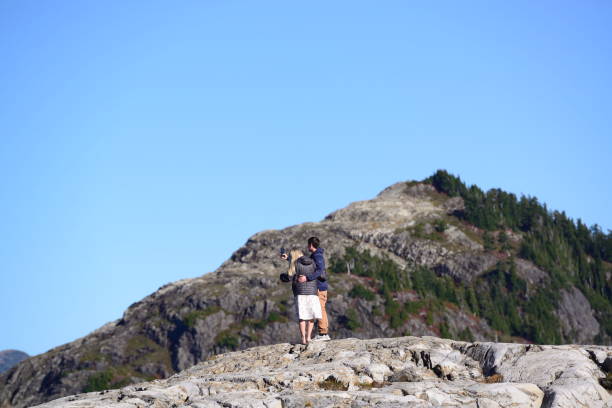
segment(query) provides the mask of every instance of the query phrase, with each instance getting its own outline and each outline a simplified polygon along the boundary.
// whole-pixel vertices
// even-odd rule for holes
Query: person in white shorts
[[[313,273],[316,267],[314,261],[309,257],[305,257],[301,251],[297,250],[291,250],[289,256],[290,266],[285,278],[281,275],[281,280],[286,281],[291,280],[293,293],[295,298],[295,304],[302,344],[308,344],[311,340],[311,336],[314,325],[314,319],[322,319],[322,312],[320,302],[317,293],[317,281],[298,282],[298,277],[304,275]]]

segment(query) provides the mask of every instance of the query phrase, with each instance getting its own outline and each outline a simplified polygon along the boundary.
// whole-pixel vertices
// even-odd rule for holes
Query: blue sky
[[[441,167],[483,188],[499,187],[517,194],[535,195],[550,207],[606,229],[612,228],[610,179],[612,175],[612,3],[605,1],[410,1],[367,2],[109,1],[101,2],[5,0],[0,3],[0,221],[3,233],[0,248],[0,349],[16,348],[35,355],[77,338],[118,317],[130,305],[170,281],[201,275],[215,269],[255,232],[317,220],[353,201],[371,198],[388,185],[401,180],[423,179]],[[311,191],[308,201],[293,190]]]

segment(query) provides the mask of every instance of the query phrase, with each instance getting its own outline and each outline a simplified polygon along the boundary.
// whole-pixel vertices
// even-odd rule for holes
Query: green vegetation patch
[[[219,306],[211,306],[201,310],[196,310],[188,312],[187,314],[183,316],[183,321],[186,326],[190,328],[194,327],[197,320],[203,319],[222,310]]]
[[[368,301],[371,301],[375,299],[375,294],[360,284],[357,284],[349,291],[348,296],[349,296],[353,298],[359,298],[364,299]]]
[[[93,374],[89,376],[84,387],[83,387],[82,392],[93,392],[121,388],[131,383],[131,378],[134,377],[142,378],[146,381],[150,381],[154,379],[153,377],[144,375],[136,371],[129,366],[123,365],[124,366],[111,367]]]
[[[475,338],[469,327],[465,327],[464,329],[459,332],[457,337],[461,340],[463,341],[470,342],[474,342]]]
[[[108,360],[108,356],[107,356],[99,351],[99,347],[95,349],[90,349],[85,352],[81,357],[80,359],[80,363],[94,363]]]
[[[445,220],[441,219],[437,219],[434,223],[433,225],[436,232],[441,233],[445,232],[448,227],[448,225]]]
[[[445,321],[444,321],[439,324],[439,330],[441,339],[442,338],[446,338],[450,339],[454,337],[452,336],[447,322]]]
[[[151,339],[143,335],[136,335],[128,340],[124,350],[129,362],[123,365],[110,367],[92,374],[88,378],[85,385],[81,391],[88,392],[120,388],[131,383],[133,378],[141,378],[148,382],[156,378],[139,371],[140,367],[151,364],[165,368],[169,372],[174,372],[170,352],[168,350]],[[107,361],[108,357],[93,350],[86,353],[81,360],[82,362],[95,361]]]
[[[288,318],[284,315],[275,311],[271,311],[265,319],[256,320],[248,319],[244,321],[244,325],[249,325],[256,329],[261,329],[265,328],[268,324],[272,323],[277,322],[283,323],[288,322]],[[286,311],[286,305],[285,307],[285,313]]]
[[[94,374],[88,377],[87,383],[83,391],[88,392],[100,391],[110,389],[112,388],[112,381],[114,376],[113,372],[109,369],[99,372]]]
[[[287,320],[287,318],[279,313],[275,311],[271,311],[273,312],[270,312],[266,320],[270,323],[275,322],[286,322]]]
[[[340,319],[340,323],[350,330],[355,330],[361,327],[361,323],[359,317],[354,309],[349,309],[346,314],[346,315],[341,317]]]
[[[418,223],[415,225],[406,229],[410,234],[414,238],[427,240],[438,241],[444,241],[445,239],[443,232],[449,227],[444,220],[439,219],[434,222],[433,231],[427,233],[425,232],[426,224],[422,222]]]
[[[236,350],[239,345],[239,341],[238,337],[229,330],[226,330],[219,333],[215,338],[215,346],[232,350]]]
[[[404,308],[405,312],[409,314],[414,315],[418,314],[426,305],[426,302],[422,301],[409,301],[404,303]]]
[[[374,282],[380,285],[379,291],[382,291],[385,287],[387,291],[395,292],[410,288],[410,280],[407,272],[403,270],[392,260],[371,255],[369,251],[360,252],[356,248],[350,247],[345,249],[345,254],[341,257],[333,257],[330,261],[330,271],[333,273],[342,274],[346,273],[348,264],[353,275],[370,278],[373,278]]]

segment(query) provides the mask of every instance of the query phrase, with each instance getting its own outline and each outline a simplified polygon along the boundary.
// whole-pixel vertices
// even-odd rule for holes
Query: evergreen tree
[[[495,245],[493,237],[489,231],[484,231],[483,236],[483,245],[485,250],[487,251],[491,251],[495,249]]]
[[[507,234],[503,229],[502,231],[500,231],[497,238],[499,243],[501,251],[510,251],[512,248],[510,244],[508,235]]]

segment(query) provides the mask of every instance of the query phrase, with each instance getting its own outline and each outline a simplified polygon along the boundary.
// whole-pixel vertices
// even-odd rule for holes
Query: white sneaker
[[[326,341],[331,340],[329,336],[330,335],[324,334],[326,335],[318,335],[313,338],[312,341]]]

